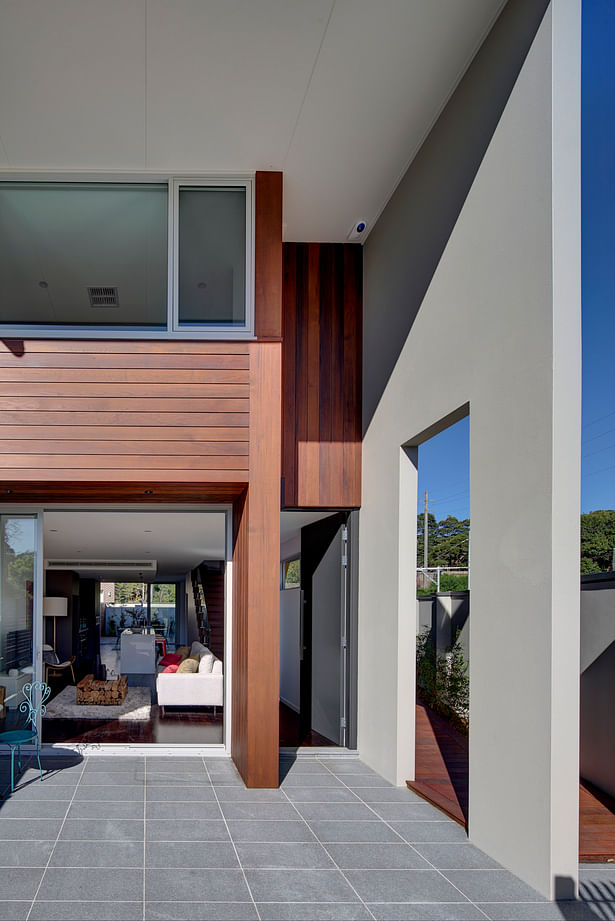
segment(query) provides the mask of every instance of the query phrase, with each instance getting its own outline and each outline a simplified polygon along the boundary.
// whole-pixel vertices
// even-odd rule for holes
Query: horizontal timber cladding
[[[76,340],[4,340],[0,345],[0,481],[12,487],[21,482],[126,482],[246,484],[249,471],[250,352],[248,343],[203,342]]]
[[[282,446],[283,507],[307,507],[346,508],[360,506],[361,485],[362,247],[356,244],[285,243],[283,249],[283,364],[282,381],[283,407]]]

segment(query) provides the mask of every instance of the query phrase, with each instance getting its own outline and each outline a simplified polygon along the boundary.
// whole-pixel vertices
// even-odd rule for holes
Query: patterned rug
[[[149,688],[143,687],[129,687],[124,701],[120,706],[83,705],[76,705],[76,686],[67,686],[52,700],[47,704],[46,719],[97,719],[110,721],[115,720],[144,721],[149,719],[151,714],[151,692]]]

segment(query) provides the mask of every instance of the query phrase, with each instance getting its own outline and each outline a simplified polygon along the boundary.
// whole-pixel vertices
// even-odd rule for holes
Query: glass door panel
[[[37,541],[37,516],[7,515],[0,515],[0,688],[4,688],[5,717],[4,722],[7,728],[23,722],[23,716],[19,711],[19,705],[24,700],[22,690],[24,685],[34,680],[34,664],[33,651],[35,584]]]

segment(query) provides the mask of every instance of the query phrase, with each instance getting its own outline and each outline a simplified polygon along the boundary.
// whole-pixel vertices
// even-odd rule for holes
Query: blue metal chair
[[[0,744],[5,744],[9,746],[11,751],[11,792],[14,792],[14,761],[15,749],[18,753],[18,770],[21,771],[21,745],[36,742],[36,752],[40,774],[42,780],[42,769],[40,758],[39,736],[37,726],[37,718],[39,711],[43,717],[46,712],[46,702],[50,696],[51,690],[49,686],[43,682],[34,682],[23,686],[24,699],[18,709],[27,716],[22,729],[7,731],[0,733]],[[35,695],[40,691],[40,702],[35,706]]]

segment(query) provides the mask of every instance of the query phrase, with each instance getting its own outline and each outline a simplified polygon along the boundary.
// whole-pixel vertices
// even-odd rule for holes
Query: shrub
[[[417,684],[421,692],[421,696],[430,707],[456,723],[466,727],[469,713],[469,686],[468,663],[464,656],[458,631],[452,645],[443,652],[438,652],[435,648],[432,634],[430,628],[425,628],[424,632],[417,637],[416,652],[416,662]]]

